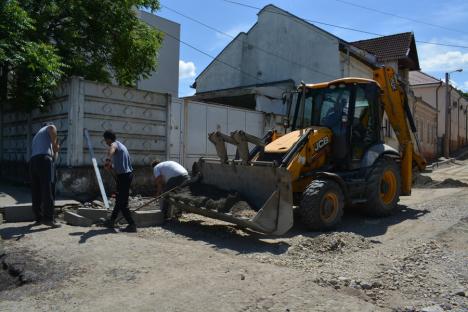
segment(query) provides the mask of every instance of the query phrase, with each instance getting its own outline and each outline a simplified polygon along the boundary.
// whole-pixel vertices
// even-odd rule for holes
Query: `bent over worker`
[[[120,211],[129,225],[122,231],[129,232],[136,232],[137,230],[136,225],[131,215],[131,213],[128,207],[128,200],[131,183],[133,179],[133,170],[129,153],[125,145],[116,140],[116,134],[111,130],[106,130],[103,135],[105,142],[109,146],[106,159],[105,160],[105,168],[110,171],[113,168],[116,173],[117,195],[115,204],[110,218],[103,224],[109,228],[113,228]]]
[[[174,161],[166,161],[154,160],[151,165],[153,167],[153,171],[154,179],[156,187],[156,197],[175,188],[183,184],[190,179],[187,170],[182,166],[178,163]],[[167,219],[167,205],[164,200],[161,200],[160,203],[161,210]]]
[[[55,183],[55,167],[54,160],[60,148],[57,138],[57,128],[52,124],[46,124],[37,132],[32,141],[32,150],[30,162],[31,191],[32,195],[32,206],[36,221],[36,225],[43,224],[53,227],[59,227],[60,225],[54,221]]]

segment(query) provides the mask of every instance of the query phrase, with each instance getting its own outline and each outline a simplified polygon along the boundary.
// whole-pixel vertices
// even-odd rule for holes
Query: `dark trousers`
[[[36,221],[53,221],[54,219],[55,184],[55,166],[52,157],[48,155],[38,155],[31,158],[30,163],[31,190],[32,194],[32,206]]]
[[[162,190],[162,193],[165,193],[179,186],[184,186],[189,179],[189,175],[180,175],[182,176],[177,176],[169,179],[165,184]],[[160,203],[160,208],[163,213],[167,216],[168,204],[166,200],[161,198]]]
[[[189,179],[188,175],[185,175],[181,176],[177,176],[169,179],[165,184],[162,191],[164,193],[172,189],[185,183]]]
[[[117,192],[116,201],[111,217],[111,219],[115,221],[117,218],[120,211],[126,220],[128,224],[135,224],[128,206],[128,200],[130,187],[133,177],[133,173],[131,172],[117,175],[116,183],[117,185]]]

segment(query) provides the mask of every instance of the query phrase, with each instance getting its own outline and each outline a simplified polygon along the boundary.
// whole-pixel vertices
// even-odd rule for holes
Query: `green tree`
[[[148,77],[151,72],[157,68],[157,54],[163,39],[163,34],[137,18],[137,9],[146,9],[153,12],[159,9],[159,0],[0,0],[0,101],[14,103],[15,109],[27,111],[37,107],[44,107],[58,83],[65,78],[75,75],[94,81],[109,82],[114,78],[120,85],[131,86],[139,79]]]

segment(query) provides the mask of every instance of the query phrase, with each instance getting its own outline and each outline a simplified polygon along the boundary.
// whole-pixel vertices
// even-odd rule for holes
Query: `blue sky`
[[[258,7],[262,7],[271,3],[302,18],[386,35],[410,31],[414,32],[416,40],[462,46],[468,46],[468,0],[419,0],[409,1],[395,0],[391,1],[349,0],[344,1],[424,22],[441,26],[437,27],[367,10],[344,3],[340,0],[285,0],[271,1],[237,0],[239,2]],[[222,0],[161,0],[162,9],[155,14],[181,24],[181,39],[215,57],[232,39],[220,34],[171,11],[173,9],[233,36],[242,31],[247,31],[257,20],[257,10],[228,3]],[[464,72],[451,74],[452,81],[458,88],[468,91],[468,48],[440,46],[422,43],[417,43],[421,69],[437,78],[443,78],[446,71],[463,68]],[[194,90],[189,87],[193,82],[196,76],[210,63],[212,59],[181,43],[180,55],[179,96],[193,95]],[[347,41],[352,41],[376,37],[367,34],[316,24],[320,27]]]

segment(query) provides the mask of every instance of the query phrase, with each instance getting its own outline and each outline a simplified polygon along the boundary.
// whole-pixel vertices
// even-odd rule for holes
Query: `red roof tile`
[[[414,40],[413,32],[402,33],[365,40],[362,40],[350,43],[355,46],[377,56],[378,61],[382,62],[403,60],[402,59],[412,58],[415,63],[412,69],[419,69],[419,63],[416,50],[416,46]]]

